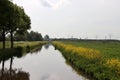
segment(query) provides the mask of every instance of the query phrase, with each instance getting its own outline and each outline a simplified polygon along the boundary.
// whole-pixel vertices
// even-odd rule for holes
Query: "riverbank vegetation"
[[[76,41],[78,42],[74,41],[64,41],[60,42],[53,42],[54,47],[60,50],[67,61],[72,65],[79,70],[84,72],[88,75],[92,77],[96,80],[119,80],[120,78],[120,53],[119,49],[120,47],[120,43],[119,41],[115,42],[104,42],[106,43],[99,41]]]
[[[38,47],[43,45],[44,44],[48,42],[44,41],[31,41],[33,42],[25,41],[27,42],[23,41],[19,41],[21,42],[14,42],[14,46],[15,48],[19,47],[23,48],[24,52],[26,51],[26,48],[30,48],[32,50]],[[6,45],[6,49],[10,48],[10,43],[11,42],[7,41],[5,47]],[[0,49],[2,49],[2,42],[0,42]]]
[[[6,42],[6,48],[4,49],[3,50],[2,46],[0,46],[0,61],[9,59],[10,58],[14,56],[16,57],[20,57],[28,52],[33,52],[41,48],[43,44],[44,44],[48,43],[44,41],[35,41],[33,42],[15,42],[14,44],[14,48],[11,48],[9,44],[10,44],[10,42]],[[0,45],[2,44],[0,41]]]

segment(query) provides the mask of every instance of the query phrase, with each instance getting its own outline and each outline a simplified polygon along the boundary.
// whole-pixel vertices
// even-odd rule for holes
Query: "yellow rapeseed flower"
[[[64,44],[60,42],[54,42],[53,41],[54,45],[61,47],[67,52],[69,52],[79,54],[79,55],[84,57],[88,59],[100,59],[101,57],[101,55],[99,51],[94,49],[88,48],[78,47],[71,45]]]
[[[106,60],[106,61],[105,65],[116,70],[119,75],[120,73],[120,60],[118,59],[113,58],[111,59]]]

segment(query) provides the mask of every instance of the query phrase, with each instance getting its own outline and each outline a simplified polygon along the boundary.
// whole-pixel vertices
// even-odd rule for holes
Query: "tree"
[[[14,35],[15,41],[26,41],[27,39],[26,34],[22,35],[24,34],[15,33]]]
[[[44,40],[50,40],[49,35],[45,35]]]
[[[23,8],[18,6],[15,4],[14,4],[12,8],[14,9],[11,9],[10,14],[11,12],[11,16],[9,18],[9,24],[8,22],[9,26],[9,30],[11,38],[11,48],[13,48],[13,43],[14,39],[13,38],[14,34],[18,32],[20,34],[24,34],[24,33],[27,29],[31,29],[30,28],[31,21],[29,16],[25,14],[24,9]]]
[[[11,2],[7,0],[0,0],[0,35],[2,38],[3,44],[3,48],[5,48],[5,36],[8,29],[7,23],[8,25],[8,19],[10,7],[10,4]]]
[[[17,5],[12,3],[11,1],[7,0],[0,0],[0,34],[1,34],[0,36],[2,36],[3,44],[3,48],[5,48],[5,36],[9,31],[11,38],[11,48],[13,48],[13,38],[14,34],[18,32],[19,33],[24,34],[22,33],[26,32],[27,29],[30,29],[30,26],[31,22],[30,17],[26,14],[25,13],[23,8],[18,6]]]
[[[24,36],[22,33],[22,35],[18,33],[15,33],[14,36],[15,40],[18,41],[42,41],[43,39],[42,35],[41,34],[41,33],[36,32],[32,31],[28,32],[27,30],[24,34]]]
[[[28,42],[29,41],[42,41],[43,39],[42,35],[41,34],[41,33],[36,32],[32,31],[31,32],[26,34]]]

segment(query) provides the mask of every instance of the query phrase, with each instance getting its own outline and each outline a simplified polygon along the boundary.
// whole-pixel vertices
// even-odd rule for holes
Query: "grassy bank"
[[[102,49],[108,49],[106,48],[108,48],[113,50],[114,53],[114,49],[112,48],[117,44],[118,46],[119,44],[120,43],[116,44],[118,43],[114,44],[114,46],[112,41],[112,43],[108,43],[104,42],[106,43],[96,42],[74,42],[68,41],[66,42],[53,42],[53,45],[62,52],[63,55],[66,59],[68,61],[79,70],[84,72],[88,75],[93,77],[94,79],[99,80],[119,80],[120,78],[120,63],[119,56],[116,56],[119,55],[111,52],[109,54],[104,52],[108,52],[105,50]],[[110,55],[112,54],[116,55],[115,56]],[[100,48],[103,46],[105,48]],[[113,47],[111,48],[110,48],[112,45]],[[95,46],[96,44],[96,48]],[[102,51],[100,50],[104,50]],[[104,44],[106,45],[103,45]]]
[[[44,44],[48,42],[42,41],[34,41],[32,42],[14,42],[14,48],[18,47],[22,47],[23,48],[23,52],[28,51],[26,49],[28,48],[33,51],[35,50]],[[10,42],[6,42],[6,48],[10,48]],[[0,49],[2,49],[2,43],[0,41]]]
[[[40,48],[41,48],[43,44],[48,43],[44,41],[35,41],[33,42],[17,42],[15,43],[15,47],[19,46],[22,47],[24,52],[28,51],[29,52],[30,51],[31,52],[35,51]]]
[[[20,46],[23,47],[27,45],[32,46],[37,44],[46,43],[46,41],[19,41],[17,42],[18,41],[14,42],[14,47]],[[10,48],[10,42],[8,41],[6,41],[6,48]],[[2,48],[2,42],[0,42],[0,48]]]
[[[37,50],[41,48],[43,44],[48,43],[46,42],[34,41],[36,42],[15,42],[14,44],[14,48],[11,49],[10,47],[10,43],[8,42],[6,42],[6,48],[4,49],[2,49],[2,43],[0,43],[0,47],[1,45],[0,50],[0,61],[9,59],[11,57],[15,56],[20,57],[24,54],[28,52],[32,52]]]

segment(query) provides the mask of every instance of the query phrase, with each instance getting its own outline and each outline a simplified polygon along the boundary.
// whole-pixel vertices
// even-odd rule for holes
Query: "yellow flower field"
[[[59,42],[54,42],[55,45],[59,45],[59,46],[64,48],[65,50],[66,51],[78,54],[81,56],[82,56],[88,59],[100,59],[102,57],[100,53],[100,51],[93,49],[88,48],[78,47],[70,45],[66,45]]]

